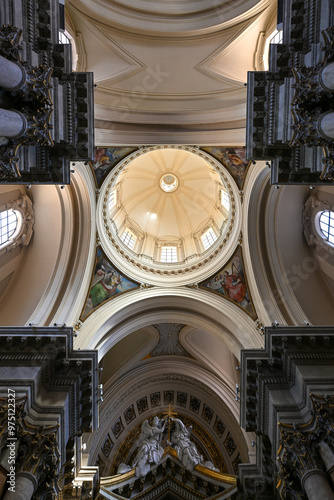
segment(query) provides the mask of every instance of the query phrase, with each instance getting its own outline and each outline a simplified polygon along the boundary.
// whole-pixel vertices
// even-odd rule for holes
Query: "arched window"
[[[209,228],[201,237],[204,248],[206,250],[211,247],[216,240],[217,240],[217,236],[213,229],[211,228]]]
[[[116,204],[116,191],[115,189],[111,191],[109,199],[109,210],[111,210]]]
[[[18,216],[17,212],[11,209],[9,210],[5,210],[0,212],[0,248],[7,244],[11,238],[15,237],[15,234],[19,233],[22,218]]]
[[[121,240],[131,251],[132,249],[133,251],[136,240],[135,236],[128,230],[125,230],[122,235]]]
[[[16,199],[10,201],[4,204],[0,205],[0,256],[14,248],[26,246],[29,244],[33,233],[34,219],[35,221],[33,206],[32,202],[28,196],[24,195]]]
[[[334,212],[330,211],[322,211],[319,218],[319,222],[320,230],[321,232],[329,243],[334,244]]]
[[[177,248],[176,246],[162,246],[161,249],[161,256],[160,258],[161,262],[166,263],[173,263],[178,261]]]
[[[221,193],[221,202],[225,209],[229,210],[230,206],[230,200],[229,195],[226,191],[222,190]]]

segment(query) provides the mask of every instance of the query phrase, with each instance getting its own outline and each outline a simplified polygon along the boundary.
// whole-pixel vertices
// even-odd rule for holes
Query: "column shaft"
[[[334,139],[334,112],[328,112],[323,115],[319,118],[318,125],[318,129],[322,136],[326,138],[331,140]]]
[[[26,121],[24,117],[19,113],[15,111],[7,110],[0,108],[0,137],[13,138],[20,137],[18,136],[22,135],[26,128]]]
[[[328,64],[323,68],[322,69],[319,74],[319,80],[320,84],[325,90],[330,91],[334,91],[334,64],[333,62]]]
[[[334,493],[331,487],[328,482],[326,474],[321,470],[317,469],[313,469],[306,472],[302,479],[302,484],[305,491],[309,500],[318,500],[323,499],[330,500],[334,500]]]
[[[37,484],[35,478],[31,474],[23,473],[18,473],[13,481],[14,486],[7,482],[8,486],[11,487],[11,490],[8,489],[4,497],[4,500],[30,500],[35,490]]]
[[[14,62],[10,61],[2,56],[0,56],[0,87],[3,87],[4,89],[12,91],[17,90],[21,87],[25,80],[25,72],[22,66]]]

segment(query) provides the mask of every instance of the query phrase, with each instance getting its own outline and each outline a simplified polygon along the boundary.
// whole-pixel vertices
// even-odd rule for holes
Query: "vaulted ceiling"
[[[104,0],[92,3],[86,0],[68,0],[67,5],[70,31],[77,44],[81,66],[93,73],[97,86],[95,94],[95,111],[98,143],[145,144],[160,142],[244,145],[246,109],[246,90],[244,86],[248,70],[261,69],[265,38],[275,24],[275,3],[268,0],[206,2],[189,0],[185,2],[110,1]]]

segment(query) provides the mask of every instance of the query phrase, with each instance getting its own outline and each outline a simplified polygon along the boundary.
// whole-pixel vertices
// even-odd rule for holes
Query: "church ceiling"
[[[69,0],[66,8],[73,37],[78,39],[78,58],[86,62],[86,69],[93,72],[97,87],[95,93],[95,114],[98,140],[101,145],[100,130],[108,131],[107,136],[111,138],[124,131],[134,133],[133,137],[142,136],[141,143],[151,143],[154,131],[161,130],[175,136],[174,144],[178,135],[169,128],[185,127],[193,129],[199,124],[209,130],[213,123],[224,130],[245,128],[246,110],[245,104],[247,71],[254,69],[255,55],[258,49],[258,31],[265,32],[274,7],[269,0],[234,0],[232,9],[225,0],[210,5],[206,2],[182,2],[168,3],[168,9],[164,2],[126,2],[102,1],[94,4],[85,0]],[[145,127],[154,127],[149,131],[145,132]]]
[[[199,148],[210,154],[222,163],[222,164],[230,173],[240,189],[242,188],[249,165],[245,158],[245,147],[229,146],[222,147],[216,146],[204,146]],[[122,160],[137,149],[132,147],[107,147],[99,147],[95,148],[95,161],[89,163],[94,173],[94,175],[98,187],[100,187],[107,176],[113,168]]]
[[[242,189],[250,162],[246,161],[245,154],[245,147],[229,147],[209,146],[201,147],[202,150],[205,151],[221,162],[224,166],[229,171],[239,188]]]
[[[131,278],[125,273],[118,270],[112,258],[108,257],[99,246],[97,253],[95,265],[88,295],[80,319],[84,320],[96,309],[107,301],[115,298],[120,294],[138,289],[140,284],[146,286],[144,277],[136,281]],[[212,275],[199,283],[200,288],[216,294],[224,300],[228,299],[241,308],[255,320],[257,315],[251,298],[244,267],[241,248],[238,247],[228,262]],[[147,206],[151,190],[153,169],[158,167],[162,171],[168,170],[166,162],[168,158],[167,153],[173,155],[173,168],[180,178],[184,162],[180,155],[182,150],[152,150],[155,156],[147,168],[148,157],[144,165],[147,170],[133,170],[135,191],[141,196],[141,203],[145,202]],[[245,160],[245,148],[239,147],[220,147],[213,146],[199,148],[210,155],[229,172],[240,190],[243,185],[249,164]],[[97,185],[101,186],[105,178],[127,157],[132,158],[132,154],[137,148],[125,147],[96,148],[95,162],[90,163]],[[174,221],[170,230],[164,232],[162,227],[166,226],[161,213],[156,212],[157,207],[165,196],[157,193],[159,202],[155,204],[152,210],[155,214],[162,235],[174,228],[181,227],[187,227],[188,222],[180,220]],[[128,197],[132,206],[134,202],[127,177],[122,177],[120,185],[127,181],[126,188],[122,187],[123,195]],[[135,209],[133,213],[124,212],[123,218],[131,221],[132,216],[138,218],[138,206],[134,205]],[[179,215],[185,213],[180,198],[175,209]],[[134,225],[135,234],[140,235],[142,230],[147,231],[147,229]],[[125,163],[126,167],[121,167],[128,177],[130,163]],[[122,206],[121,196],[117,190],[117,205]],[[142,184],[146,176],[151,184],[143,188]],[[188,172],[196,179],[196,167]],[[106,274],[114,284],[104,283]],[[170,209],[164,214],[171,220],[172,214]],[[213,204],[218,202],[210,191]],[[147,157],[139,155],[138,158],[143,162]],[[194,224],[193,211],[190,225]],[[147,263],[138,262],[137,266],[142,266]],[[189,196],[194,196],[193,186]],[[196,286],[194,282],[187,286]],[[212,169],[211,177],[215,169]],[[151,227],[154,221],[150,221]],[[174,193],[172,199],[176,198]]]
[[[188,352],[183,348],[179,341],[179,335],[181,331],[185,325],[181,324],[169,323],[161,323],[153,325],[159,333],[159,339],[158,343],[150,353],[148,357],[153,357],[165,355],[190,356]]]
[[[95,148],[95,161],[89,163],[93,171],[97,186],[100,187],[105,179],[112,169],[120,161],[128,155],[135,151],[137,148],[127,147],[107,147],[103,148]]]

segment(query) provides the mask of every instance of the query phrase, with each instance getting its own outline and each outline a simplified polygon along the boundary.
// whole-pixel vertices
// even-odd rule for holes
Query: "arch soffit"
[[[86,293],[86,285],[89,281],[95,258],[95,197],[94,193],[95,189],[94,181],[90,170],[81,163],[77,163],[71,181],[71,185],[62,189],[56,187],[56,194],[59,207],[59,219],[61,223],[59,238],[58,252],[52,274],[39,302],[28,321],[41,325],[59,323],[74,324],[77,317],[84,304]]]
[[[243,253],[244,262],[247,273],[248,284],[251,292],[254,305],[259,317],[259,321],[266,325],[270,324],[275,319],[283,319],[278,307],[276,306],[268,279],[268,270],[265,265],[262,254],[265,249],[265,243],[263,225],[263,217],[262,213],[264,201],[270,188],[269,184],[270,180],[270,171],[265,162],[257,162],[249,171],[245,180],[242,225],[242,231],[244,236]]]
[[[208,332],[224,342],[230,351],[239,359],[241,348],[262,347],[262,339],[254,321],[235,304],[207,292],[201,290],[186,288],[165,289],[155,288],[133,291],[105,304],[101,307],[85,321],[78,332],[78,336],[75,340],[75,347],[83,349],[99,349],[99,359],[120,340],[132,332],[155,323],[170,322],[176,322],[200,328]]]
[[[312,314],[316,321],[320,320],[318,311],[319,303],[314,301],[310,302],[307,290],[311,287],[318,298],[323,297],[321,304],[328,318],[332,313],[332,308],[325,310],[327,302],[325,287],[321,286],[319,275],[320,269],[312,253],[312,248],[308,248],[303,233],[302,217],[305,199],[309,192],[309,186],[282,186],[278,189],[270,185],[270,171],[265,162],[257,162],[247,175],[244,189],[243,220],[242,230],[244,235],[243,256],[247,271],[248,283],[251,291],[254,304],[259,316],[259,321],[266,325],[270,324],[275,320],[283,324],[302,324],[306,321],[312,322]],[[290,224],[285,224],[288,219]]]
[[[280,186],[280,190],[270,185],[270,170],[265,162],[258,162],[251,170],[247,177],[244,189],[243,220],[243,232],[245,241],[243,257],[247,271],[248,282],[252,295],[254,304],[259,316],[259,321],[268,326],[274,321],[285,324],[300,324],[305,317],[292,290],[284,278],[286,271],[281,254],[281,244],[279,232],[279,219],[286,208],[286,202],[282,202],[287,186]],[[302,205],[299,214],[293,213],[289,214],[290,219],[301,219]]]
[[[237,420],[239,417],[239,406],[235,399],[235,388],[216,374],[201,365],[196,361],[190,358],[182,358],[182,364],[177,357],[169,356],[153,358],[146,360],[138,366],[128,372],[114,383],[107,384],[106,394],[104,393],[107,401],[110,397],[110,404],[114,401],[121,401],[125,400],[124,394],[132,395],[136,392],[138,387],[145,387],[148,383],[154,384],[158,378],[164,374],[163,376],[170,381],[177,380],[179,376],[183,376],[195,386],[201,387],[204,392],[207,391],[216,402],[216,404],[227,404],[226,411],[230,411]],[[103,411],[101,414],[101,424],[103,421]],[[108,404],[103,406],[108,407]]]

